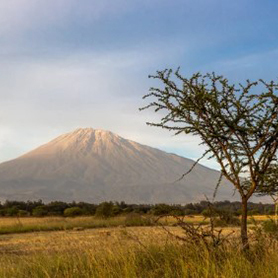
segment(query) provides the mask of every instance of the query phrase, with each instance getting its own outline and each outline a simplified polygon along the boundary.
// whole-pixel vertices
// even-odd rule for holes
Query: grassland
[[[31,232],[48,231],[60,231],[76,229],[89,229],[110,227],[127,226],[150,226],[155,225],[156,217],[143,216],[137,215],[131,214],[133,215],[113,217],[105,219],[92,216],[84,217],[23,217],[19,218],[15,217],[6,217],[0,218],[0,234],[25,233]],[[186,216],[183,220],[189,223],[193,223],[197,224],[201,222],[201,223],[205,224],[209,221],[200,215],[195,216]],[[160,223],[167,225],[172,225],[176,222],[174,218],[170,217],[167,217],[160,220]],[[266,220],[267,216],[262,215],[254,216],[254,219],[259,222]]]
[[[125,225],[126,219],[122,217],[111,219],[98,219],[90,217],[70,218],[54,217],[56,218],[24,218],[20,219],[10,218],[0,219],[2,235],[0,237],[0,277],[29,277],[67,277],[71,278],[88,277],[192,277],[227,277],[231,278],[244,277],[278,277],[278,247],[276,242],[265,237],[253,239],[252,248],[248,254],[243,254],[239,248],[237,232],[227,244],[215,249],[208,249],[202,244],[183,243],[164,231],[161,227],[153,226],[129,227]],[[67,227],[59,231],[38,232],[10,233],[17,224],[26,227],[35,227],[45,231],[43,227],[50,227],[54,230],[58,227]],[[169,217],[167,229],[174,235],[183,236],[183,231],[178,227],[172,226],[174,220]],[[185,220],[197,223],[201,221],[201,217],[190,217]],[[224,231],[228,232],[232,229],[238,231],[237,227],[229,227]],[[262,222],[267,217],[257,217]],[[4,228],[10,232],[3,234]],[[94,221],[94,229],[90,228]]]
[[[105,219],[92,216],[84,217],[43,217],[39,218],[33,217],[23,217],[19,218],[15,217],[8,217],[0,218],[0,234],[23,233],[43,231],[60,231],[76,229],[89,229],[110,227],[127,226],[151,226],[155,224],[157,217],[146,216],[142,216],[135,214],[131,214],[126,216],[120,216],[108,218]],[[201,216],[195,216],[193,217],[185,217],[186,221],[192,223],[199,223],[203,221],[203,223],[209,223]],[[175,222],[174,218],[168,217],[160,220],[160,223],[167,225],[171,225]]]
[[[91,217],[66,218],[62,217],[53,217],[37,218],[27,217],[25,218],[4,218],[0,219],[0,234],[21,233],[35,232],[42,231],[49,231],[70,230],[79,227],[83,229],[95,228],[106,227],[112,227],[120,225],[124,223],[124,218],[98,219]]]

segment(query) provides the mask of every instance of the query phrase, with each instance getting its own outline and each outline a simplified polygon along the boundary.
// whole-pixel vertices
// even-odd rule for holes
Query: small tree
[[[201,140],[201,144],[206,147],[202,157],[194,164],[192,168],[205,156],[216,159],[221,169],[221,179],[223,175],[232,183],[241,196],[242,209],[241,236],[243,248],[248,248],[247,219],[247,202],[263,181],[263,175],[267,170],[273,159],[277,150],[278,142],[278,100],[277,93],[278,85],[272,81],[268,83],[262,80],[255,82],[247,81],[246,85],[239,84],[238,88],[234,85],[230,85],[227,79],[213,73],[204,75],[199,73],[195,74],[189,79],[182,76],[177,69],[173,76],[173,70],[157,71],[156,75],[150,77],[163,82],[163,88],[150,88],[150,93],[143,98],[151,98],[151,103],[140,109],[154,108],[155,112],[162,112],[160,121],[156,123],[146,123],[152,126],[156,126],[176,132],[175,134],[190,134],[198,136]],[[257,94],[258,89],[263,92]]]

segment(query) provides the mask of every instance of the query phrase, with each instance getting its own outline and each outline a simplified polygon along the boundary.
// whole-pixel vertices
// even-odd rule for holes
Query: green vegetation
[[[153,205],[139,204],[127,204],[123,202],[105,202],[98,204],[93,204],[82,202],[77,203],[77,202],[68,203],[59,201],[52,202],[45,204],[41,201],[29,201],[25,202],[19,201],[7,201],[3,204],[0,204],[0,216],[25,217],[65,216],[66,217],[84,216],[113,217],[121,215],[125,215],[131,213],[135,213],[143,215],[148,215],[148,214],[156,216],[167,215],[198,215],[205,214],[205,212],[211,204],[205,200],[198,203],[191,203],[184,205],[157,204]],[[222,211],[233,214],[237,216],[241,215],[241,202],[220,201],[222,202],[214,202],[213,206],[218,212]],[[249,202],[248,207],[249,215],[265,215],[263,214],[272,215],[275,213],[274,204],[266,204]]]
[[[71,207],[66,209],[65,209],[63,213],[64,215],[64,216],[68,217],[72,217],[84,215],[87,212],[85,212],[79,207]]]
[[[263,230],[267,233],[270,233],[274,235],[278,236],[278,227],[277,222],[270,218],[268,220],[264,221],[263,220],[262,226]]]

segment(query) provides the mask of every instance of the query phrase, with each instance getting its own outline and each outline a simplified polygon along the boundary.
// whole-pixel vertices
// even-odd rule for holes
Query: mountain
[[[125,139],[111,132],[89,128],[84,128],[62,135],[46,144],[28,153],[13,160],[0,164],[0,193],[1,199],[18,200],[28,200],[41,199],[45,201],[54,200],[100,202],[105,200],[124,201],[131,203],[184,203],[202,200],[206,195],[211,198],[220,173],[198,164],[191,173],[179,182],[175,182],[181,175],[190,169],[194,161]],[[233,187],[224,180],[218,192],[218,199],[231,199],[233,192]]]

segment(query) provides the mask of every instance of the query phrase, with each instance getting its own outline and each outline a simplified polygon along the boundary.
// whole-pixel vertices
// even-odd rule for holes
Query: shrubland
[[[127,204],[124,202],[103,202],[99,204],[94,204],[83,202],[70,202],[70,203],[59,201],[55,201],[48,203],[44,203],[40,200],[36,201],[29,201],[25,202],[21,201],[7,201],[0,205],[0,216],[18,217],[23,217],[32,216],[36,217],[53,216],[64,216],[68,217],[83,216],[111,217],[133,213],[144,215],[149,214],[157,216],[164,215],[204,215],[210,204],[208,201],[202,201],[198,203],[191,203],[183,205],[165,204]],[[266,204],[249,202],[248,207],[249,215],[273,215],[275,210],[274,208],[274,204]],[[214,208],[218,211],[228,212],[234,215],[241,215],[241,206],[240,202],[220,201],[213,203]]]

